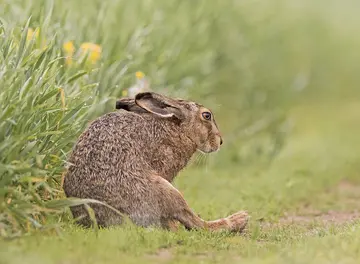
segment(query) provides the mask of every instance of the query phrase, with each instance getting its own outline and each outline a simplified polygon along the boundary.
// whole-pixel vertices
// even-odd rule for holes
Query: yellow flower
[[[139,71],[137,71],[136,74],[135,73],[137,79],[141,79],[145,77],[145,74],[143,72]]]
[[[128,89],[128,93],[129,97],[135,97],[136,94],[140,92],[150,91],[150,87],[149,89],[150,84],[146,77],[144,73],[140,71],[137,71],[135,74],[137,80],[135,84]]]
[[[34,37],[34,39],[38,46],[39,44],[40,43],[40,47],[43,51],[46,47],[46,39],[42,37],[41,42],[40,41],[39,43],[40,32],[40,28],[35,28],[35,30],[31,28],[28,28],[27,37],[27,42],[31,41]]]
[[[72,62],[72,58],[75,52],[75,48],[73,43],[72,41],[68,41],[63,44],[63,49],[66,56],[66,64],[70,65]]]
[[[122,96],[125,97],[128,95],[128,91],[127,90],[123,90],[122,92]]]
[[[75,49],[74,45],[72,41],[68,41],[63,44],[63,49],[65,53],[72,56],[74,54],[75,50]]]
[[[95,64],[100,58],[102,50],[100,46],[96,44],[88,42],[84,43],[80,46],[80,56],[84,56],[84,55],[88,54],[88,61],[93,64]]]
[[[31,28],[28,28],[27,37],[27,41],[31,41],[35,33],[35,41],[39,36],[39,28],[36,28],[35,30]]]

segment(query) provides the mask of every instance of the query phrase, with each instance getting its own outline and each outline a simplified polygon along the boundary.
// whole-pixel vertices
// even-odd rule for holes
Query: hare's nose
[[[220,145],[224,144],[223,143],[223,139],[221,137],[220,139]]]

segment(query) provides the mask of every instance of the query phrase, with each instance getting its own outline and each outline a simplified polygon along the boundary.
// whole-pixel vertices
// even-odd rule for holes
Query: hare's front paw
[[[246,226],[250,217],[246,211],[241,211],[227,217],[226,219],[230,226],[230,231],[235,232],[242,232]]]

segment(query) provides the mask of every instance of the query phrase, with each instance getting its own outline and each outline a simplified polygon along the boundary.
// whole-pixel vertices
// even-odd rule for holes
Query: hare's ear
[[[184,120],[184,115],[180,107],[175,101],[171,99],[156,93],[148,92],[138,93],[135,97],[135,103],[140,107],[151,113],[163,118],[171,118],[175,117],[179,120]]]
[[[130,112],[141,113],[146,113],[149,112],[140,107],[136,104],[134,99],[130,98],[121,98],[116,101],[116,109],[122,109]]]

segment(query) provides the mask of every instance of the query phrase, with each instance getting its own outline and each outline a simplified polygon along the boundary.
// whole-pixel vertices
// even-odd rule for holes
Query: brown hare
[[[88,198],[95,199],[110,205],[129,217],[134,224],[145,227],[156,226],[173,230],[179,222],[188,229],[226,230],[234,232],[242,232],[248,221],[248,215],[244,210],[224,218],[212,221],[205,221],[192,211],[182,195],[171,183],[180,170],[184,168],[192,156],[197,150],[206,153],[218,151],[222,143],[222,139],[213,115],[211,111],[198,103],[178,99],[174,99],[152,92],[143,92],[136,95],[134,99],[128,98],[119,99],[116,103],[117,111],[106,114],[93,121],[79,139],[73,150],[69,160],[70,165],[64,178],[64,190],[67,197]],[[109,208],[99,204],[90,204],[99,226],[105,227],[120,225],[123,221],[121,216]],[[83,206],[73,206],[71,210],[73,217],[78,218],[81,225],[88,227],[92,224],[87,212]]]

